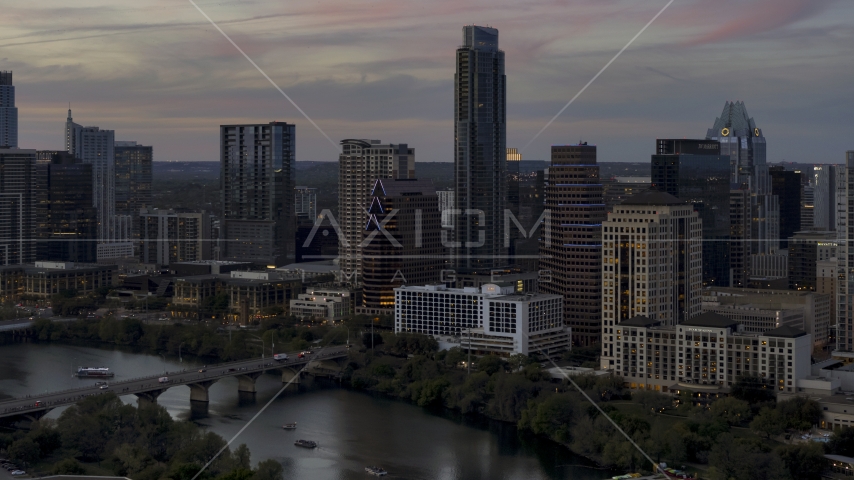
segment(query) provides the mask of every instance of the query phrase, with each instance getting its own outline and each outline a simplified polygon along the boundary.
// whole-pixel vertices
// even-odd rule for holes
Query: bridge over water
[[[288,359],[279,361],[269,358],[256,358],[212,365],[197,369],[169,372],[114,382],[108,382],[108,388],[102,390],[100,386],[91,385],[84,387],[21,397],[0,401],[0,419],[15,417],[33,420],[40,418],[52,409],[75,403],[85,397],[110,392],[120,395],[134,394],[142,401],[156,402],[157,397],[170,388],[181,385],[187,385],[190,389],[190,400],[196,402],[209,402],[208,390],[212,384],[225,377],[236,377],[238,381],[238,392],[256,392],[255,381],[265,371],[277,370],[281,372],[283,384],[291,381],[298,382],[300,373],[309,364],[314,371],[329,373],[340,371],[339,361],[348,356],[348,346],[335,346],[316,350],[300,359],[297,352],[288,353]],[[166,381],[160,382],[161,377],[166,377]]]

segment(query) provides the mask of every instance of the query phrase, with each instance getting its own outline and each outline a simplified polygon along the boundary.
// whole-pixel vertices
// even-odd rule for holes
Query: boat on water
[[[369,474],[375,476],[383,476],[387,475],[388,472],[381,467],[375,466],[367,466],[366,468],[365,466],[365,471]]]
[[[296,429],[297,425],[295,421],[294,423],[288,423],[283,425],[282,428],[286,430],[292,430]]]
[[[300,447],[307,448],[315,448],[319,445],[316,442],[308,440],[304,440],[300,439],[300,440],[295,441],[295,445]]]
[[[110,369],[106,367],[84,367],[80,366],[77,371],[77,376],[85,378],[92,377],[104,378],[105,377],[113,377],[114,373],[110,371]]]

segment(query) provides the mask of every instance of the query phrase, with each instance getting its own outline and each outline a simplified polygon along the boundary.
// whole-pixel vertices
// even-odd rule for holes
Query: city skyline
[[[540,4],[508,5],[490,10],[442,2],[425,12],[420,6],[383,3],[286,7],[260,2],[233,7],[204,2],[198,5],[273,78],[332,139],[367,137],[378,131],[386,138],[407,138],[425,161],[454,161],[449,118],[453,109],[453,52],[461,23],[488,24],[502,30],[502,49],[507,52],[508,145],[524,145],[664,4],[623,3],[608,5],[583,1],[561,6]],[[547,159],[549,146],[587,140],[600,146],[600,161],[647,161],[651,138],[691,138],[708,127],[706,117],[719,112],[723,101],[745,100],[770,136],[768,161],[841,163],[846,126],[844,105],[833,99],[847,95],[851,53],[846,47],[853,30],[844,22],[854,10],[840,1],[810,2],[801,0],[736,2],[732,0],[713,6],[694,1],[674,3],[548,130],[522,154],[529,159]],[[14,71],[19,115],[19,144],[22,148],[61,149],[61,140],[55,133],[70,100],[78,116],[158,148],[162,160],[216,160],[218,124],[282,121],[302,126],[297,160],[336,161],[338,152],[188,3],[171,9],[175,16],[153,16],[152,3],[133,7],[108,7],[85,3],[73,8],[62,5],[3,6],[10,14],[0,21],[8,35],[0,40],[0,69]],[[817,140],[811,146],[796,139],[806,134]],[[55,28],[58,19],[75,27]]]

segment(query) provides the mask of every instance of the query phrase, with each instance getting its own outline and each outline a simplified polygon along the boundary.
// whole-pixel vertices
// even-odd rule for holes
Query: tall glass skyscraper
[[[506,80],[504,72],[504,52],[498,48],[498,29],[469,25],[463,28],[463,43],[456,52],[455,97],[455,207],[459,212],[454,218],[455,256],[456,268],[462,272],[481,271],[506,264],[509,240],[504,234],[504,212],[507,194],[506,139]]]
[[[224,239],[224,259],[250,262],[263,266],[281,266],[295,262],[295,218],[294,201],[295,149],[295,126],[284,122],[271,122],[266,124],[220,125],[221,194],[223,215],[223,229],[220,237]]]
[[[0,147],[6,147],[17,148],[18,144],[18,113],[15,104],[15,89],[12,80],[12,71],[0,71]]]
[[[730,286],[743,287],[748,285],[753,274],[752,265],[757,262],[766,264],[771,260],[779,269],[766,270],[761,274],[766,277],[782,278],[786,276],[785,255],[780,254],[780,216],[779,197],[772,192],[772,181],[766,161],[766,143],[762,130],[757,127],[754,119],[748,116],[744,102],[726,102],[721,115],[707,132],[706,139],[717,141],[720,145],[720,154],[730,157],[730,177],[732,193],[731,216],[732,220],[730,251],[731,273]]]

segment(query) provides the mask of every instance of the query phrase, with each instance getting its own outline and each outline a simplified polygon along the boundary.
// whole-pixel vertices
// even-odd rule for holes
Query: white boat
[[[386,476],[388,472],[381,467],[375,466],[367,466],[369,467],[365,467],[365,471],[369,474],[375,476],[381,477],[382,476]]]

